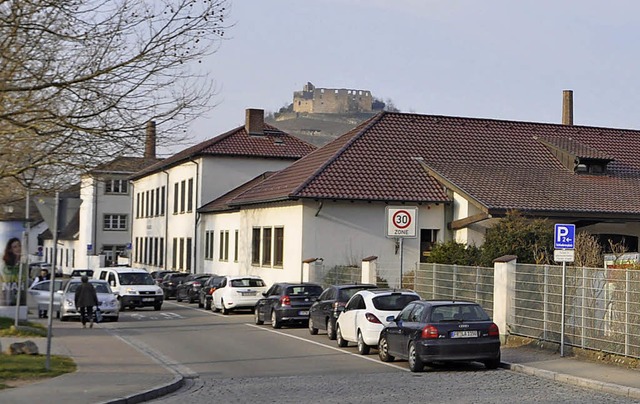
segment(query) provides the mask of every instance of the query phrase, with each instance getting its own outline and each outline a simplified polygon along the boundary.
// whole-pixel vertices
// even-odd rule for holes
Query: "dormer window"
[[[607,173],[607,164],[615,160],[604,153],[570,138],[557,137],[551,138],[536,138],[536,140],[545,145],[554,156],[569,170],[577,174],[586,175],[602,175]]]

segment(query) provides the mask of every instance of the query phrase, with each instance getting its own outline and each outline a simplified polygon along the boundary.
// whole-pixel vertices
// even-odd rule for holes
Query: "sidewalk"
[[[120,338],[97,325],[92,328],[83,329],[78,321],[65,323],[55,320],[51,342],[51,354],[72,356],[78,367],[76,372],[15,388],[0,390],[0,400],[3,404],[26,403],[64,402],[69,404],[80,403],[136,403],[151,399],[173,392],[183,385],[183,377],[172,371],[130,345]],[[1,337],[2,351],[6,351],[11,343],[30,340],[36,343],[41,354],[47,354],[47,339],[39,337],[13,338]]]
[[[82,329],[78,322],[54,322],[54,336],[52,340],[51,354],[72,356],[78,366],[77,372],[11,389],[0,390],[0,400],[3,404],[47,402],[84,403],[138,403],[165,395],[180,388],[184,382],[183,377],[152,359],[120,338],[97,325],[92,329]],[[502,348],[502,367],[514,371],[627,397],[633,400],[640,400],[640,371],[611,364],[590,361],[572,356],[561,357],[556,351],[525,346]],[[46,338],[10,338],[2,337],[0,341],[3,350],[7,350],[10,343],[30,339],[38,345],[40,354],[46,354]]]

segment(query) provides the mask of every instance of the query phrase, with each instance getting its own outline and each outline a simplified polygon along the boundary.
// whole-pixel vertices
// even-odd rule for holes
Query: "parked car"
[[[119,303],[117,297],[112,291],[106,280],[90,279],[89,282],[93,285],[96,290],[99,303],[99,308],[102,314],[103,319],[107,319],[113,321],[118,321],[119,317]],[[67,283],[63,291],[57,293],[61,293],[61,304],[60,317],[61,321],[66,321],[72,318],[80,318],[80,313],[75,304],[75,294],[76,290],[81,283],[81,278],[72,278]]]
[[[229,314],[230,310],[241,309],[249,309],[253,310],[257,302],[262,296],[261,294],[267,290],[266,284],[259,276],[225,276],[218,287],[214,291],[212,297],[212,310],[215,311],[221,310],[222,314]]]
[[[188,273],[182,272],[172,272],[165,275],[160,285],[161,289],[162,289],[165,300],[176,297],[176,293],[178,285],[187,277]]]
[[[380,360],[387,362],[392,361],[396,358],[407,359],[412,372],[422,371],[425,365],[435,362],[463,362],[476,361],[481,362],[489,369],[496,369],[500,363],[500,340],[498,327],[480,305],[472,302],[458,301],[412,301],[394,318],[388,317],[389,323],[381,332],[378,344]]]
[[[309,323],[308,325],[310,334],[314,335],[318,333],[318,330],[326,330],[328,338],[335,341],[336,335],[335,327],[338,316],[343,310],[348,300],[358,291],[363,290],[375,289],[377,286],[373,284],[343,284],[341,285],[333,285],[326,288],[310,308],[309,313]]]
[[[178,271],[168,270],[161,270],[159,271],[154,271],[150,273],[151,276],[154,280],[157,285],[160,287],[163,280],[164,276],[170,273],[178,273]]]
[[[363,355],[368,354],[372,346],[377,347],[381,330],[389,323],[388,317],[394,318],[411,301],[419,300],[420,296],[416,292],[409,290],[375,289],[359,291],[353,295],[338,318],[336,328],[336,338],[338,346],[346,347],[350,341],[357,343],[359,353]]]
[[[304,322],[309,321],[309,309],[314,302],[322,293],[322,286],[314,283],[275,283],[270,287],[268,291],[263,293],[264,297],[257,302],[254,311],[255,323],[260,325],[266,321],[270,321],[273,328],[281,328],[283,323]]]
[[[161,310],[163,302],[163,291],[154,281],[148,272],[142,268],[119,267],[96,268],[93,278],[107,281],[113,293],[117,295],[120,305],[120,310],[124,311],[127,307],[131,309],[137,308],[150,307],[157,311]]]
[[[190,304],[196,302],[194,301],[199,301],[200,296],[199,292],[202,285],[206,280],[212,276],[211,274],[190,274],[180,283],[179,283],[176,289],[176,300],[180,302],[185,299]]]
[[[51,292],[50,294],[51,280],[45,280],[31,286],[28,290],[27,301],[28,307],[38,311],[48,311],[49,307]],[[60,318],[60,310],[61,294],[55,292],[63,290],[67,280],[65,279],[54,279],[54,290],[53,309],[56,313],[56,317]]]
[[[211,310],[212,295],[215,290],[222,282],[225,278],[225,276],[214,275],[205,281],[200,289],[199,294],[198,306],[207,310]]]

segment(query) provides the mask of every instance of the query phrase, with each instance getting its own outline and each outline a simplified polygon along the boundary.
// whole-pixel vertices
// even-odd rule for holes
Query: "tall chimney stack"
[[[562,125],[573,125],[573,90],[563,90],[563,97],[562,120]]]
[[[155,121],[148,121],[146,127],[146,131],[145,148],[144,157],[150,159],[156,159],[156,126]]]
[[[246,113],[245,128],[247,134],[259,136],[264,135],[264,110],[260,109],[246,109]]]

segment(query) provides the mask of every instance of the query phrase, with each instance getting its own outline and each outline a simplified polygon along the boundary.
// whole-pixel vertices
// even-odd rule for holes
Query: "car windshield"
[[[374,307],[378,310],[385,311],[399,311],[403,309],[408,303],[415,300],[419,300],[419,297],[415,295],[396,293],[398,294],[393,294],[377,296],[372,299]]]
[[[119,280],[121,285],[154,285],[155,283],[153,279],[150,274],[146,273],[118,273]]]
[[[107,284],[103,282],[91,282],[91,283],[94,287],[97,293],[111,293],[111,292]],[[75,293],[75,292],[81,283],[82,282],[71,282],[67,290],[68,293]]]
[[[265,285],[262,279],[247,278],[244,278],[240,279],[235,279],[231,280],[231,287],[264,287]]]
[[[487,313],[478,305],[461,305],[447,305],[437,306],[432,309],[431,316],[431,321],[434,322],[459,321],[486,321],[490,319]]]
[[[297,295],[310,296],[318,296],[322,293],[322,289],[320,286],[310,285],[306,285],[302,286],[290,286],[286,288],[286,294],[293,296]]]

